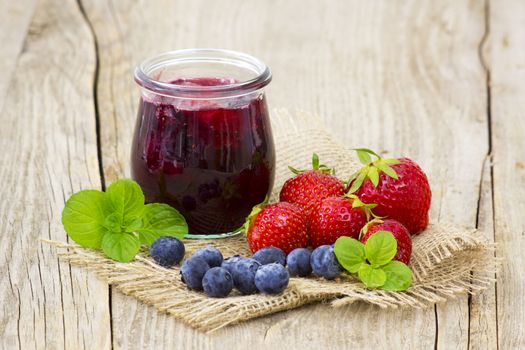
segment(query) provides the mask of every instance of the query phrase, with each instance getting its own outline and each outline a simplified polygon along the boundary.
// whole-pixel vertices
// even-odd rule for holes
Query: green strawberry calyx
[[[331,168],[324,164],[320,164],[319,157],[316,153],[313,153],[312,158],[312,169],[327,174],[335,175],[335,168]],[[290,166],[288,166],[289,170],[296,175],[307,171],[309,170],[300,169],[297,169]]]
[[[371,217],[375,219],[375,218],[379,218],[371,211],[378,205],[373,203],[368,204],[361,201],[359,197],[353,194],[349,193],[348,193],[344,195],[344,197],[352,200],[352,208],[362,208],[364,211],[366,215],[367,219],[367,221],[369,221]]]
[[[262,210],[268,203],[270,197],[266,196],[263,202],[262,202],[258,204],[253,207],[250,213],[246,218],[245,222],[242,228],[246,235],[247,233],[248,235],[248,231],[252,222],[255,218]]]
[[[347,182],[352,184],[348,192],[349,193],[354,193],[359,189],[366,179],[369,179],[376,188],[379,183],[379,176],[381,172],[392,178],[397,180],[398,176],[395,170],[390,165],[398,164],[402,163],[397,158],[383,158],[373,151],[365,148],[358,148],[353,150],[355,150],[361,163],[365,166],[352,175]],[[373,161],[372,156],[376,157],[377,159]]]

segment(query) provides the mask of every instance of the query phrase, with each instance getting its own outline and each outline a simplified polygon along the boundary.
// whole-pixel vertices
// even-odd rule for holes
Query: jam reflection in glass
[[[140,102],[132,148],[131,161],[132,176],[141,186],[148,202],[165,202],[178,209],[187,220],[191,234],[217,234],[231,232],[241,227],[252,207],[265,199],[272,187],[275,163],[275,155],[264,93],[256,91],[246,95],[222,99],[205,99],[205,91],[199,99],[177,98],[151,94],[143,94]],[[187,86],[210,86],[231,84],[231,79],[205,78],[176,79],[170,83]]]

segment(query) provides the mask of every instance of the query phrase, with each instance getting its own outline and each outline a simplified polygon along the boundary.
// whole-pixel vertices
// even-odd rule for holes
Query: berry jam
[[[142,186],[147,202],[160,202],[167,203],[179,210],[186,219],[191,234],[216,234],[234,231],[241,226],[254,205],[262,202],[269,193],[273,184],[275,156],[266,102],[263,93],[231,98],[226,101],[206,99],[204,91],[201,99],[178,99],[156,95],[150,98],[144,95],[141,99],[132,147],[131,162],[132,177]],[[227,85],[233,82],[229,79],[205,78],[172,80],[173,84],[197,86]]]

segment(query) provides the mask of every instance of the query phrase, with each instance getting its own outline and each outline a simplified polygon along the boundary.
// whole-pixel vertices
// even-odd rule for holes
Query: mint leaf
[[[365,253],[363,244],[355,239],[346,236],[342,236],[336,240],[334,248],[334,252],[339,263],[349,272],[354,273],[358,272],[359,269],[363,263],[366,263]]]
[[[62,213],[62,223],[67,233],[75,242],[84,247],[98,249],[101,245],[102,238],[108,230],[104,225],[105,221],[105,193],[94,190],[83,190],[72,195],[66,203]]]
[[[155,203],[145,205],[142,218],[142,226],[136,230],[140,235],[140,241],[145,245],[149,246],[158,238],[162,236],[171,236],[179,238],[183,238],[188,232],[188,226],[183,216],[175,209],[167,204]]]
[[[139,239],[135,234],[131,233],[115,233],[111,232],[104,235],[101,246],[103,251],[109,258],[122,262],[128,262],[132,261],[140,249],[140,243]]]
[[[115,213],[111,213],[105,217],[104,223],[104,227],[106,227],[108,231],[113,232],[121,232],[122,230],[122,224],[121,219],[119,214]]]
[[[136,218],[136,219],[130,222],[126,227],[125,232],[132,233],[132,232],[136,232],[142,227],[143,223],[143,222],[142,218]]]
[[[367,264],[362,264],[358,272],[358,276],[361,281],[369,288],[377,288],[383,286],[386,281],[386,273],[380,268],[375,268]]]
[[[173,236],[182,238],[188,231],[188,227],[184,218],[178,211],[166,204],[153,204],[145,205],[143,192],[137,183],[128,179],[114,181],[105,193],[94,190],[81,191],[75,194],[67,201],[62,214],[62,222],[67,233],[75,242],[84,247],[101,249],[109,258],[123,262],[130,262],[139,251],[141,242],[150,246],[159,236]]]
[[[365,253],[366,257],[373,267],[379,267],[384,265],[391,261],[396,254],[397,250],[397,242],[391,232],[385,231],[378,231],[371,235],[368,239],[365,245]]]
[[[141,217],[145,199],[141,188],[135,181],[127,179],[122,179],[114,182],[109,186],[106,192],[107,196],[107,211],[110,213],[116,213],[118,219],[120,219],[121,225],[124,229],[133,223],[136,219]]]
[[[412,272],[408,266],[402,262],[398,261],[391,261],[386,265],[382,267],[383,270],[386,274],[386,281],[382,287],[382,289],[392,291],[403,291],[407,289],[412,285],[412,281],[413,277]]]

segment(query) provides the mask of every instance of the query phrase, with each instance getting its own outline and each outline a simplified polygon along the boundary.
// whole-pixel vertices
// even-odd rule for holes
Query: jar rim
[[[196,48],[192,49],[184,49],[165,52],[145,60],[136,67],[134,74],[135,80],[141,87],[155,93],[165,95],[179,97],[190,97],[206,91],[207,97],[224,97],[248,93],[261,89],[267,85],[272,79],[272,75],[270,69],[260,60],[248,54],[232,50],[223,49],[201,48]],[[252,78],[220,85],[205,85],[207,86],[181,84],[161,81],[150,76],[151,72],[163,66],[183,62],[208,63],[213,62],[228,63],[252,70],[257,75]]]

